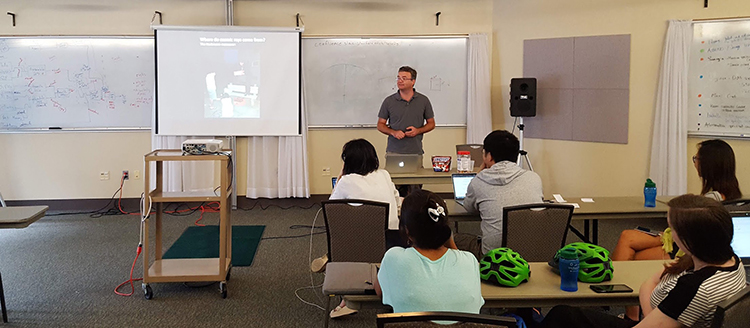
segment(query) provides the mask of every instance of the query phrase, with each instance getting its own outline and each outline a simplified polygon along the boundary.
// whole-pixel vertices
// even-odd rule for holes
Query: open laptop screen
[[[452,174],[452,180],[455,198],[457,200],[463,200],[466,196],[468,186],[471,181],[477,174],[474,173],[470,174]]]
[[[750,216],[734,216],[733,218],[734,233],[732,243],[732,247],[734,251],[742,260],[745,265],[750,265]]]

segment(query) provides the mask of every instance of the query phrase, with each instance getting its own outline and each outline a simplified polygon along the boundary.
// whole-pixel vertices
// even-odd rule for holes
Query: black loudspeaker
[[[536,116],[536,88],[537,82],[536,78],[512,78],[510,85],[510,115],[513,117],[532,117]]]

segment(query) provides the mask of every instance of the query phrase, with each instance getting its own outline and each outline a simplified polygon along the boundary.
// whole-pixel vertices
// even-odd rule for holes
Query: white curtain
[[[214,183],[214,162],[210,161],[191,161],[187,162],[165,162],[164,167],[163,191],[168,192],[193,191],[211,191],[218,186],[218,182]],[[152,134],[152,149],[180,149],[183,141],[189,139],[201,138],[205,139],[207,137],[195,137],[161,136]],[[155,165],[152,163],[151,174],[151,186],[155,186]]]
[[[689,56],[693,33],[692,22],[681,20],[670,20],[667,32],[658,87],[651,153],[650,172],[650,177],[657,184],[658,195],[679,195],[687,192],[687,122],[688,98],[688,78]]]
[[[247,188],[246,193],[246,198],[287,198],[291,197],[304,198],[310,198],[308,174],[307,143],[307,128],[305,104],[305,90],[303,81],[302,86],[302,135],[290,137],[250,137],[248,144]]]
[[[490,78],[491,70],[489,54],[488,38],[486,34],[469,34],[468,83],[467,125],[466,134],[466,140],[467,144],[481,144],[486,136],[492,131],[491,100]]]

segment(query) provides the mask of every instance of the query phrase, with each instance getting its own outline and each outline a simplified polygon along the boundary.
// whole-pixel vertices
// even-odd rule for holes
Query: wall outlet
[[[331,168],[329,167],[323,167],[322,171],[322,175],[325,176],[331,176]]]
[[[104,172],[100,172],[100,180],[105,181],[103,180],[108,180],[110,179],[110,175],[109,171],[102,171]]]
[[[140,178],[140,170],[134,170],[132,176],[134,180],[139,180]]]
[[[129,171],[127,170],[123,170],[122,173],[123,177],[123,180],[129,180]]]

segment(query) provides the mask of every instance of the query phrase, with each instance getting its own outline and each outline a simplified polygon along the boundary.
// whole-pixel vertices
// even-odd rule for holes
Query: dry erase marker
[[[49,127],[49,130],[62,130],[62,128],[60,127]]]

